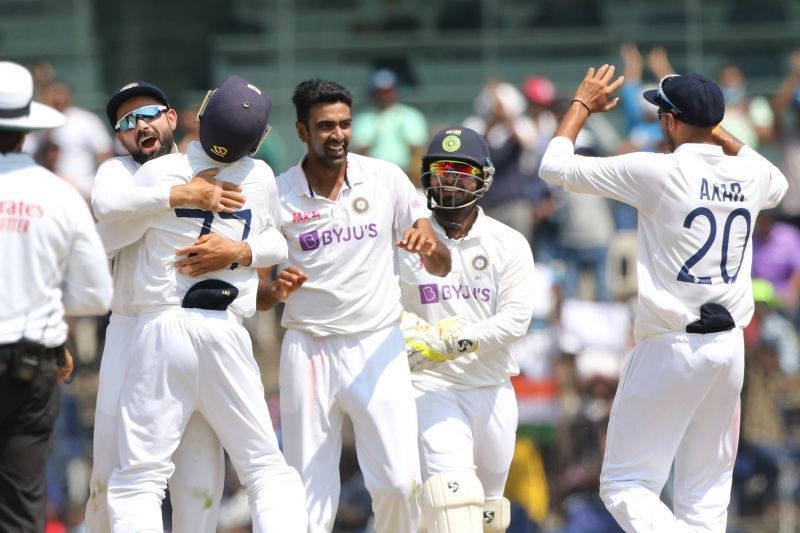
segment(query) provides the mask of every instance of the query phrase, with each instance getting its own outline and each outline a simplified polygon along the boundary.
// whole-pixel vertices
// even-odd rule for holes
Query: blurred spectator
[[[550,79],[544,76],[530,76],[524,80],[522,87],[523,93],[527,102],[527,110],[529,115],[535,124],[539,141],[549,140],[558,125],[558,118],[556,114],[553,110],[553,107],[556,102],[556,90],[554,85]]]
[[[780,303],[778,296],[772,283],[764,279],[753,278],[753,296],[755,304],[754,314],[751,322],[745,330],[745,338],[748,345],[766,344],[774,346],[781,371],[787,376],[797,376],[800,372],[800,341],[793,325],[779,313]]]
[[[421,156],[427,146],[428,128],[424,115],[417,109],[399,102],[398,80],[394,71],[387,69],[379,69],[372,73],[370,81],[374,106],[357,114],[353,119],[352,134],[353,151],[395,163],[404,170],[415,185],[419,186],[420,166]]]
[[[550,497],[547,478],[540,450],[532,439],[524,437],[518,437],[516,443],[509,473],[505,488],[505,497],[510,501],[512,509],[511,513],[512,519],[508,529],[508,533],[538,533],[540,530],[537,524],[545,520],[548,513]]]
[[[787,439],[784,413],[791,376],[796,376],[799,367],[797,334],[791,324],[777,312],[778,297],[770,281],[754,278],[753,282],[754,314],[750,324],[745,329],[746,364],[742,400],[742,424],[741,441],[734,471],[734,496],[739,515],[767,514],[775,519],[779,504],[790,505],[791,493],[797,481],[792,465],[792,451]]]
[[[772,103],[774,118],[774,132],[780,152],[780,161],[779,166],[789,181],[789,189],[780,206],[782,215],[788,218],[796,226],[800,227],[800,50],[795,50],[790,57],[790,69],[773,98]],[[793,120],[787,125],[786,116],[790,107]]]
[[[98,164],[112,155],[112,139],[104,124],[96,114],[74,105],[72,89],[65,82],[57,81],[49,85],[45,91],[46,97],[45,102],[66,115],[66,123],[61,127],[48,131],[39,132],[26,138],[23,150],[32,154],[37,154],[40,148],[51,142],[57,145],[59,149],[58,159],[55,165],[55,173],[73,184],[88,202],[91,187]]]
[[[664,143],[655,107],[641,97],[644,90],[653,87],[643,85],[643,58],[634,42],[625,42],[620,47],[620,53],[623,61],[625,81],[620,90],[620,106],[624,114],[626,140],[620,149],[621,153],[640,151],[667,152]],[[648,54],[648,65],[657,82],[674,71],[668,61],[664,47],[653,47]]]
[[[575,367],[579,396],[578,410],[565,414],[558,423],[556,449],[558,454],[556,478],[553,483],[554,505],[564,517],[564,526],[560,531],[564,533],[616,533],[622,531],[604,505],[599,496],[599,480],[605,447],[606,427],[618,381],[618,357],[602,352],[584,350],[576,356]]]
[[[559,114],[557,109],[556,90],[551,80],[543,76],[530,76],[522,83],[522,90],[527,102],[527,113],[536,129],[529,143],[535,149],[525,151],[522,156],[521,166],[525,169],[538,168],[544,151],[558,124]],[[531,177],[528,187],[533,209],[532,247],[537,266],[548,263],[560,255],[558,239],[558,223],[554,218],[558,204],[551,187],[538,176],[538,171]]]
[[[38,101],[44,101],[47,97],[46,93],[49,87],[55,80],[55,71],[53,67],[48,61],[41,60],[35,62],[28,66],[28,68],[32,76],[34,84],[34,99]]]
[[[178,114],[178,126],[179,132],[178,151],[182,153],[186,153],[187,148],[190,143],[194,141],[199,141],[199,122],[197,119],[197,114],[199,109],[197,104],[191,104],[183,107]]]
[[[752,148],[757,149],[760,142],[772,139],[773,115],[771,107],[767,99],[762,96],[757,96],[752,99],[748,97],[745,75],[739,66],[731,63],[720,68],[717,75],[717,80],[723,92],[725,103],[725,111],[722,126],[734,136]]]
[[[764,210],[758,216],[753,227],[753,249],[752,276],[765,279],[773,284],[777,292],[781,308],[793,321],[800,305],[800,229],[789,224],[777,220],[775,210]]]
[[[744,385],[742,395],[742,418],[741,439],[733,474],[734,495],[739,515],[745,516],[762,513],[766,511],[775,512],[778,501],[779,475],[782,468],[788,468],[790,464],[788,452],[784,445],[784,435],[780,407],[783,377],[778,361],[777,352],[774,345],[760,341],[747,347]]]
[[[603,302],[611,301],[608,278],[607,266],[609,245],[614,234],[614,222],[610,204],[608,200],[600,196],[563,191],[561,195],[563,202],[559,216],[562,256],[565,266],[563,285],[565,298],[579,298],[582,272],[588,273],[592,280],[592,299]],[[592,158],[597,155],[592,148],[581,146],[581,140],[579,136],[576,153]]]
[[[533,229],[534,205],[538,199],[532,185],[538,169],[535,158],[530,156],[537,150],[539,138],[535,124],[531,117],[525,114],[526,102],[520,91],[507,82],[493,80],[486,84],[474,101],[475,114],[464,121],[463,125],[483,135],[489,145],[492,161],[495,167],[495,176],[491,189],[483,198],[481,205],[488,216],[494,218],[518,231],[530,241]]]

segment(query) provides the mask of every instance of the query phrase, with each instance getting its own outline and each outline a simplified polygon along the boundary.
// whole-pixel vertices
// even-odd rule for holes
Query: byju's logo
[[[318,231],[314,230],[312,231],[299,234],[299,240],[301,249],[305,251],[313,250],[319,248],[320,242]]]
[[[424,284],[419,286],[419,289],[421,301],[422,304],[427,304],[436,303],[440,301],[439,292],[439,288],[437,284]]]
[[[351,241],[358,241],[368,238],[375,239],[378,235],[377,226],[375,223],[365,224],[365,225],[342,228],[336,228],[320,231],[315,230],[298,234],[298,237],[301,250],[305,251],[316,250],[323,246]]]
[[[431,304],[451,300],[466,300],[473,299],[482,302],[489,302],[491,297],[491,291],[489,288],[475,287],[471,287],[467,285],[455,285],[421,284],[419,288],[421,304]]]

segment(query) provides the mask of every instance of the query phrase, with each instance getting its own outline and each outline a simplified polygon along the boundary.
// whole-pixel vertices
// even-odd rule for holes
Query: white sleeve
[[[165,184],[155,184],[151,186],[137,185],[136,179],[120,160],[116,158],[105,162],[99,167],[93,184],[91,196],[92,206],[95,216],[100,221],[120,221],[148,214],[169,208],[170,186]]]
[[[591,194],[611,198],[633,206],[645,213],[650,214],[658,207],[662,193],[668,182],[669,170],[674,164],[671,155],[639,152],[611,157],[587,157],[574,154],[574,144],[565,137],[554,137],[550,142],[543,157],[539,172],[540,177],[548,183],[561,186],[568,191]]]
[[[245,241],[251,248],[251,268],[265,268],[284,262],[288,257],[288,246],[282,234],[277,228],[280,215],[280,203],[276,180],[272,170],[266,163],[258,161],[265,167],[264,187],[268,209],[267,217],[268,223],[264,230],[256,235],[248,237]]]
[[[151,220],[151,216],[144,216],[122,222],[118,222],[102,221],[97,223],[95,227],[105,249],[108,258],[113,257],[118,251],[127,246],[136,242],[144,236],[150,226]]]
[[[534,281],[534,262],[530,247],[521,235],[516,235],[513,240],[509,239],[505,252],[509,259],[509,263],[504,270],[499,280],[497,310],[491,318],[468,324],[465,328],[466,336],[477,340],[480,351],[494,351],[510,344],[524,337],[527,332],[532,317],[535,298]]]
[[[389,176],[395,192],[394,197],[394,226],[396,231],[400,234],[404,231],[412,226],[417,220],[429,218],[430,214],[425,204],[421,201],[416,189],[408,177],[397,165],[391,164],[392,170]]]
[[[285,239],[281,233],[274,226],[270,226],[260,233],[254,236],[249,237],[244,241],[250,246],[251,252],[251,268],[266,268],[285,261],[288,257],[288,247]]]
[[[113,289],[107,260],[99,237],[95,230],[91,216],[82,199],[76,194],[74,205],[71,209],[71,216],[77,222],[62,286],[65,314],[73,316],[87,316],[104,314],[110,307]]]
[[[788,190],[788,182],[784,174],[777,167],[751,147],[744,145],[737,154],[737,157],[742,157],[761,161],[768,169],[768,189],[763,207],[765,209],[776,207],[783,198]]]

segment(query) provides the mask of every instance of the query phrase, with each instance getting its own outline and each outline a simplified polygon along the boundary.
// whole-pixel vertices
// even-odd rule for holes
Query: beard
[[[171,153],[173,149],[174,141],[174,133],[170,130],[159,133],[158,138],[160,145],[159,150],[147,154],[143,153],[139,147],[139,140],[144,134],[142,131],[136,140],[136,144],[130,148],[126,147],[134,160],[139,164],[143,164],[149,161]]]
[[[326,150],[326,146],[324,145],[320,147],[314,147],[313,151],[315,155],[315,159],[325,167],[333,169],[339,167],[346,162],[348,153],[349,143],[349,139],[344,139],[342,149],[343,155],[340,157],[332,155]]]

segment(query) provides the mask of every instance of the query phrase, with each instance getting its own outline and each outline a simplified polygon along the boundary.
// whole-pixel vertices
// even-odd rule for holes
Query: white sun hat
[[[21,65],[7,61],[0,61],[0,130],[7,131],[23,131],[52,128],[63,125],[66,120],[63,114],[52,108],[43,104],[32,101],[33,95],[33,81],[30,72]]]

